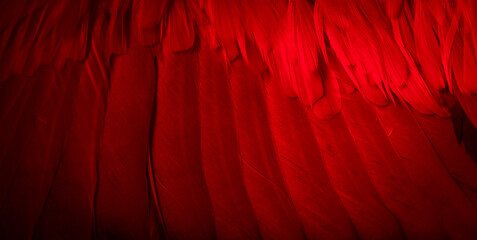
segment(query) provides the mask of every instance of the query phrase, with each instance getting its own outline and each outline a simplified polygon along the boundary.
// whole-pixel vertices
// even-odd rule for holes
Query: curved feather
[[[323,120],[318,119],[315,115],[309,113],[309,117],[313,131],[323,155],[323,161],[326,168],[332,185],[340,198],[342,203],[361,238],[385,238],[389,239],[398,238],[402,238],[404,234],[399,223],[389,210],[380,201],[362,164],[360,155],[341,112],[329,119]]]
[[[192,238],[207,239],[212,239],[216,237],[215,219],[210,197],[206,183],[201,155],[201,149],[200,120],[197,88],[198,66],[198,54],[196,50],[177,53],[165,51],[156,55],[156,61],[158,72],[156,95],[155,120],[153,129],[151,146],[153,175],[164,223],[166,230],[166,237],[178,239],[188,239]]]
[[[471,202],[450,176],[448,171],[444,166],[440,157],[436,152],[434,146],[430,143],[428,138],[409,111],[402,103],[397,102],[397,104],[388,106],[384,108],[376,108],[378,114],[386,131],[390,133],[389,139],[399,155],[401,163],[410,177],[423,192],[427,198],[432,199],[432,205],[435,210],[437,217],[450,237],[452,238],[456,237],[471,236],[476,233],[472,230],[477,218],[473,212],[476,212],[475,208]]]
[[[343,114],[347,125],[355,143],[366,171],[372,183],[384,205],[394,214],[401,224],[406,235],[409,239],[430,238],[442,238],[445,234],[440,223],[436,219],[433,208],[429,206],[432,202],[421,193],[419,188],[415,187],[399,160],[399,156],[395,149],[391,144],[388,138],[389,133],[385,132],[375,111],[352,86],[343,86],[347,83],[341,82],[342,92]]]
[[[106,65],[106,56],[105,51],[98,50],[103,39],[102,28],[98,27],[95,32],[95,37],[91,51],[85,63],[81,64],[77,93],[71,103],[73,115],[70,126],[68,130],[69,134],[64,140],[62,155],[54,181],[42,212],[37,223],[33,237],[37,239],[59,239],[63,238],[78,239],[84,239],[93,237],[95,207],[94,203],[97,178],[97,162],[99,154],[105,116],[106,103],[109,86],[109,69]],[[64,221],[71,216],[76,216],[74,221]]]
[[[281,89],[278,79],[268,77],[263,81],[266,81],[266,97],[270,120],[270,126],[276,147],[279,160],[286,186],[289,190],[291,198],[303,223],[307,238],[312,239],[318,238],[335,239],[353,239],[358,237],[357,233],[330,182],[325,168],[322,162],[322,157],[303,106],[295,99],[287,98]]]
[[[454,180],[474,204],[476,203],[477,183],[477,176],[473,172],[477,170],[477,165],[466,152],[465,149],[458,145],[460,143],[454,140],[458,138],[454,134],[452,123],[450,119],[441,118],[436,116],[425,116],[417,112],[412,112],[416,119],[418,124],[423,130],[438,155]]]
[[[151,51],[140,45],[135,35],[132,36],[130,49],[127,54],[118,57],[112,62],[111,85],[108,96],[100,155],[98,161],[98,182],[95,199],[95,213],[96,237],[103,239],[123,237],[134,238],[146,238],[148,234],[149,208],[149,200],[147,184],[147,174],[146,170],[148,153],[150,124],[154,100],[154,91],[156,71],[154,64],[154,57]],[[132,217],[135,221],[131,222]]]
[[[230,68],[231,74],[231,94],[233,102],[235,119],[244,179],[245,185],[260,228],[261,236],[265,238],[276,239],[303,239],[305,235],[303,228],[284,182],[273,143],[271,132],[268,126],[268,117],[266,103],[262,91],[261,78],[247,67],[243,59],[240,58],[233,62]]]
[[[440,60],[439,40],[436,35],[437,29],[437,24],[428,11],[429,6],[425,2],[432,2],[419,0],[415,2],[415,13],[414,32],[416,47],[416,51],[425,81],[434,89],[438,90],[446,88],[446,84],[444,80],[444,74],[442,64]]]
[[[4,175],[6,181],[1,193],[1,202],[0,211],[2,218],[0,224],[0,234],[9,238],[32,238],[35,227],[42,212],[57,174],[58,165],[63,160],[64,141],[69,135],[67,131],[70,125],[72,117],[71,106],[72,99],[76,92],[76,87],[79,78],[77,64],[68,64],[65,69],[61,71],[50,68],[37,75],[35,81],[38,87],[27,101],[35,101],[39,103],[29,104],[29,108],[22,109],[31,113],[24,115],[31,126],[16,133],[21,135],[26,130],[23,140],[8,151],[14,156],[18,153],[17,158],[7,158],[3,159],[4,170],[13,173]],[[39,183],[32,188],[31,182]]]
[[[225,60],[219,50],[209,49],[205,47],[199,51],[199,77],[198,81],[201,133],[201,149],[204,174],[214,211],[217,239],[238,239],[242,238],[255,239],[260,239],[260,233],[256,218],[246,190],[242,173],[234,118],[233,107],[230,92],[230,75],[226,68]]]

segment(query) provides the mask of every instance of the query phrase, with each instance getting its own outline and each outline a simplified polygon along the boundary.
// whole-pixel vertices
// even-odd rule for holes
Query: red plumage
[[[230,73],[227,68],[225,60],[218,49],[208,49],[205,44],[199,53],[199,93],[201,132],[201,149],[204,175],[206,180],[214,212],[217,236],[220,239],[238,239],[242,238],[259,239],[260,233],[255,215],[246,189],[242,172],[242,163],[240,157],[234,115],[234,109],[231,97],[230,84]]]
[[[0,239],[303,239],[422,239],[477,239],[477,193],[477,101],[477,4],[471,0],[313,0],[161,0],[115,0],[89,1],[30,0],[26,1],[1,1],[0,6]]]

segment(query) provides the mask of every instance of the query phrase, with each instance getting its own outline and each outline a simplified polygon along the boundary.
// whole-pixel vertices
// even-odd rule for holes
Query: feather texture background
[[[477,4],[472,0],[232,0],[104,0],[96,1],[23,0],[0,2],[0,239],[401,239],[477,239]]]

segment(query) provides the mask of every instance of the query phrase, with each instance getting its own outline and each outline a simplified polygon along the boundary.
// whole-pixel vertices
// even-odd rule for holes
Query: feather
[[[131,46],[127,54],[118,57],[112,62],[111,85],[108,96],[101,149],[98,161],[98,182],[95,199],[95,213],[96,237],[101,238],[121,237],[136,238],[146,238],[148,234],[148,223],[149,219],[147,177],[146,167],[148,154],[149,130],[154,99],[155,74],[154,58],[151,51],[141,46],[134,35],[131,39]],[[130,219],[135,219],[132,223]]]
[[[73,114],[68,136],[64,141],[61,162],[59,162],[57,173],[44,207],[37,223],[33,237],[37,239],[49,239],[72,238],[85,239],[93,237],[92,229],[94,216],[94,201],[97,178],[97,161],[101,136],[103,129],[107,95],[109,87],[109,76],[108,71],[105,67],[106,58],[104,52],[98,51],[98,44],[103,40],[101,34],[102,29],[98,27],[95,32],[95,37],[92,49],[85,63],[81,65],[81,72],[78,85],[78,91],[71,103]],[[71,216],[75,216],[75,221],[64,221]]]
[[[324,95],[319,100],[315,101],[311,107],[313,111],[318,118],[323,119],[331,118],[341,110],[341,100],[338,83],[334,72],[332,72],[330,68],[326,66],[322,66],[320,70],[320,77],[322,80],[324,87]]]
[[[301,0],[288,1],[288,9],[284,21],[284,25],[281,30],[283,32],[278,39],[274,55],[277,59],[279,73],[278,74],[282,82],[285,87],[292,86],[293,89],[286,90],[287,92],[294,91],[305,105],[310,106],[316,101],[322,97],[323,93],[323,85],[321,79],[312,74],[318,67],[319,62],[318,55],[318,46],[314,26],[313,28],[312,8],[307,1]],[[299,42],[302,44],[295,44]]]
[[[192,23],[192,15],[193,5],[184,0],[177,0],[172,4],[168,14],[169,18],[168,23],[164,37],[162,47],[170,50],[171,51],[184,51],[189,49],[193,46],[195,38],[195,34],[194,27]]]
[[[24,20],[19,22],[15,27],[14,31],[10,35],[6,44],[6,48],[4,51],[1,59],[2,63],[0,66],[0,70],[1,74],[0,81],[6,80],[13,73],[17,73],[21,74],[26,60],[33,43],[32,36],[28,35],[33,33],[29,30],[29,26],[36,23],[29,24],[33,22],[38,15],[33,14],[27,16]],[[13,58],[17,59],[14,61],[7,61]]]
[[[67,131],[72,118],[71,105],[72,99],[76,92],[76,87],[79,78],[76,64],[68,64],[63,71],[52,69],[45,70],[37,76],[35,81],[39,86],[29,100],[38,101],[38,105],[34,104],[23,110],[32,112],[26,116],[31,127],[20,144],[14,148],[12,154],[19,154],[16,161],[8,162],[3,171],[9,171],[13,174],[5,174],[6,181],[1,193],[0,215],[4,216],[0,222],[0,235],[10,238],[31,238],[39,218],[44,209],[46,200],[50,197],[51,189],[56,177],[59,163],[63,160],[64,140],[69,137]],[[30,184],[36,181],[35,188]],[[10,160],[7,157],[4,161]],[[22,206],[21,209],[15,206]],[[17,133],[23,135],[21,131]]]
[[[4,201],[14,174],[13,170],[20,162],[11,159],[20,159],[24,148],[24,144],[28,137],[34,126],[31,122],[43,102],[42,99],[48,91],[49,85],[47,81],[42,81],[43,77],[47,79],[54,77],[53,72],[51,68],[43,67],[32,77],[11,76],[7,81],[1,83],[1,113],[0,124],[4,138],[1,139],[0,161],[2,181],[4,184],[0,185],[0,203]]]
[[[436,152],[434,146],[430,143],[428,138],[409,111],[403,103],[397,102],[397,105],[390,105],[384,108],[375,108],[386,132],[388,132],[391,143],[400,157],[401,163],[413,182],[420,188],[428,199],[432,199],[432,204],[438,220],[440,221],[450,238],[456,238],[466,236],[471,236],[476,233],[472,229],[476,221],[475,208],[467,197],[453,180],[444,166],[440,157]]]
[[[283,0],[248,0],[246,1],[242,1],[244,11],[242,15],[244,28],[247,35],[255,44],[258,48],[265,61],[270,65],[269,52],[273,49],[279,35],[278,31],[270,31],[270,29],[279,29],[281,26],[283,19],[282,19],[287,10],[287,1]]]
[[[403,238],[403,233],[401,227],[396,219],[383,205],[379,199],[362,164],[361,159],[353,139],[349,132],[341,112],[329,119],[323,120],[318,119],[315,115],[308,113],[312,128],[320,149],[323,155],[323,161],[326,168],[332,185],[340,198],[342,203],[361,238],[369,239],[374,238]]]
[[[201,148],[204,173],[214,212],[217,237],[219,239],[238,239],[242,238],[259,239],[260,234],[256,218],[245,187],[241,169],[241,163],[237,140],[230,89],[229,74],[226,70],[225,59],[220,55],[220,50],[208,49],[204,47],[199,53],[199,99],[201,131]]]
[[[386,4],[386,10],[389,18],[394,19],[394,18],[398,18],[401,14],[403,10],[405,2],[404,0],[388,0],[384,1]]]
[[[473,94],[477,93],[477,80],[476,82],[477,74],[477,57],[474,43],[472,41],[470,33],[464,34],[463,39],[464,39],[463,46],[463,73],[461,81],[458,82],[460,91],[464,94]]]
[[[418,61],[417,60],[416,46],[414,38],[414,30],[413,32],[414,20],[410,8],[409,3],[404,2],[402,14],[396,19],[391,19],[391,24],[393,29],[393,33],[396,44],[397,44],[406,60],[411,71],[415,68]]]
[[[269,128],[266,104],[262,91],[261,78],[248,68],[240,58],[233,62],[230,68],[231,74],[231,94],[233,102],[236,126],[245,185],[260,228],[261,236],[268,239],[301,239],[305,237],[303,228],[289,195],[284,182],[273,143],[272,136]]]
[[[239,51],[236,48],[236,42],[240,39],[245,39],[245,34],[243,26],[243,20],[240,15],[243,11],[242,1],[234,0],[229,1],[213,0],[203,0],[203,7],[210,21],[210,30],[215,38],[208,39],[213,42],[217,39],[220,45],[222,46],[229,56],[235,56],[232,59],[239,54],[232,54],[229,52]]]
[[[436,35],[437,29],[437,25],[434,19],[430,16],[429,9],[430,7],[422,0],[415,1],[415,13],[414,32],[417,56],[421,67],[423,76],[428,85],[435,90],[440,90],[445,88],[446,86],[444,79],[444,75],[442,63],[439,61],[441,56],[440,55],[439,40]]]
[[[166,20],[167,14],[174,0],[163,0],[159,1],[151,0],[134,0],[132,7],[133,11],[132,16],[134,20],[132,23],[136,25],[139,36],[139,40],[143,45],[150,46],[158,44],[162,41],[167,24]]]
[[[477,111],[475,107],[474,107],[477,102],[477,96],[469,94],[463,94],[458,91],[457,90],[454,94],[458,100],[460,105],[464,111],[466,115],[475,127],[477,127]]]
[[[88,1],[76,1],[67,3],[62,1],[51,1],[46,3],[32,4],[29,9],[30,13],[25,16],[25,19],[19,19],[12,31],[6,44],[7,49],[3,54],[3,59],[9,59],[15,56],[16,61],[9,61],[2,60],[6,63],[1,65],[3,76],[0,80],[7,77],[12,73],[33,75],[38,69],[40,63],[47,62],[49,65],[54,58],[55,67],[62,67],[67,59],[72,59],[77,61],[84,60],[86,56],[87,46],[89,35],[89,27],[92,20],[90,2]],[[50,51],[52,46],[54,46],[54,51]]]
[[[476,56],[477,58],[477,47],[477,24],[475,24],[477,19],[477,4],[473,1],[467,1],[467,6],[463,8],[464,27],[468,29],[468,31],[470,31],[472,35],[472,40],[474,48],[474,56]],[[463,2],[466,3],[462,0],[459,0],[459,3]]]
[[[470,199],[473,203],[475,205],[477,201],[476,195],[477,191],[477,176],[473,173],[477,170],[477,166],[470,156],[466,154],[465,150],[459,146],[459,142],[455,141],[456,137],[453,128],[451,120],[434,116],[425,116],[417,112],[413,111],[413,113],[419,125],[423,130],[445,166],[454,180]]]
[[[415,59],[416,54],[413,54],[414,48],[405,43],[413,41],[409,31],[409,26],[405,20],[406,16],[403,14],[400,20],[392,20],[392,26],[394,34],[394,38],[410,69],[408,77],[407,84],[399,86],[393,85],[392,88],[394,92],[398,95],[398,97],[404,100],[410,104],[416,109],[422,113],[430,115],[431,114],[436,113],[442,116],[447,116],[449,115],[448,111],[435,100],[440,98],[440,96],[436,89],[429,86],[427,84],[420,72],[416,64]]]
[[[131,9],[132,0],[111,0],[107,7],[108,14],[110,19],[108,23],[107,36],[105,40],[107,47],[111,49],[110,52],[113,54],[123,54],[127,52],[129,43],[129,38],[131,30],[132,8]],[[104,18],[107,16],[100,16],[96,21],[98,22],[105,21]]]
[[[349,22],[355,20],[340,19],[343,25],[339,27],[331,24],[334,21],[339,21],[336,19],[330,17],[336,13],[329,10],[335,10],[331,8],[325,10],[330,11],[326,16],[328,16],[332,19],[325,19],[325,31],[330,41],[330,46],[339,61],[354,84],[360,92],[362,92],[366,99],[377,105],[384,106],[390,103],[384,91],[383,86],[380,82],[376,82],[377,79],[383,79],[383,77],[379,77],[380,74],[375,63],[373,63],[374,59],[379,59],[377,56],[371,57],[372,52],[363,52],[361,57],[361,53],[363,49],[369,49],[365,46],[352,46],[350,41],[348,41],[349,36],[344,35],[340,27],[349,27]],[[365,44],[373,40],[369,39],[363,39],[361,44]],[[375,69],[367,69],[364,64],[368,65]],[[357,34],[355,29],[349,32],[352,33]],[[368,75],[368,72],[375,74],[374,76]]]
[[[402,226],[407,238],[413,239],[426,238],[440,238],[445,235],[440,224],[436,219],[433,208],[430,207],[431,201],[425,198],[418,188],[413,185],[413,183],[399,161],[399,156],[387,137],[389,136],[380,125],[379,119],[375,111],[352,86],[344,86],[346,83],[340,81],[342,89],[343,116],[349,129],[360,155],[366,171],[375,189],[383,203],[396,217]]]
[[[409,79],[406,85],[402,87],[395,89],[396,94],[408,103],[415,109],[424,114],[429,115],[436,114],[443,117],[448,117],[450,113],[446,107],[441,105],[435,98],[420,74],[416,71],[412,70],[410,74]]]
[[[460,105],[457,99],[450,96],[452,95],[447,95],[446,100],[446,104],[448,105],[452,115],[450,119],[458,145],[465,150],[466,153],[475,161],[477,160],[476,147],[477,141],[475,141],[477,136],[477,131],[469,119]]]
[[[283,92],[277,80],[268,76],[265,80],[267,93],[266,97],[270,114],[270,126],[275,142],[280,164],[285,182],[290,193],[291,198],[303,223],[307,238],[312,239],[318,238],[335,239],[350,239],[357,238],[357,233],[331,184],[326,171],[322,162],[322,157],[306,115],[304,107],[295,99],[289,99]]]
[[[155,184],[166,231],[166,237],[180,239],[198,238],[203,239],[213,239],[216,235],[215,220],[212,206],[205,180],[201,152],[200,118],[197,88],[198,66],[198,52],[193,50],[177,53],[165,51],[156,55],[158,74],[156,96],[155,118],[152,133],[151,149],[152,153],[152,165]]]
[[[451,93],[458,101],[465,113],[468,118],[472,123],[474,127],[477,126],[477,113],[473,104],[476,104],[477,98],[466,89],[464,82],[464,60],[462,56],[464,56],[464,46],[465,40],[462,31],[461,34],[457,35],[451,50],[450,55],[450,59],[449,64],[450,72],[453,74],[455,83],[456,83],[457,87],[452,89]]]

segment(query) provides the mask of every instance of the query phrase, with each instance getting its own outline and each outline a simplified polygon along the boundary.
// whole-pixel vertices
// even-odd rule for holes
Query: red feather
[[[310,118],[313,130],[323,156],[323,160],[329,176],[331,183],[341,200],[360,236],[367,239],[376,238],[398,238],[403,237],[401,226],[392,214],[385,207],[379,199],[362,164],[360,156],[341,112],[331,118],[324,120],[320,120],[315,116],[311,114]]]
[[[154,57],[151,51],[140,45],[137,39],[132,37],[130,49],[127,54],[118,57],[112,62],[111,85],[108,95],[101,149],[98,161],[98,183],[95,196],[95,214],[96,233],[99,238],[134,236],[144,238],[148,237],[148,224],[149,220],[147,178],[146,166],[147,162],[150,125],[154,96],[155,76]],[[129,223],[131,218],[135,219],[134,223]],[[113,235],[113,229],[117,229]]]
[[[201,154],[200,120],[197,88],[198,66],[198,58],[197,51],[189,51],[178,53],[165,51],[156,56],[158,74],[156,96],[155,120],[152,135],[152,164],[154,175],[154,179],[167,236],[173,238],[193,238],[210,239],[216,237],[214,215],[205,180]]]
[[[199,53],[199,62],[200,66],[199,77],[199,99],[201,114],[201,146],[204,172],[214,212],[217,236],[220,239],[238,239],[242,238],[259,239],[260,233],[255,215],[246,190],[242,173],[234,118],[234,114],[230,91],[230,75],[226,68],[225,60],[218,50],[203,49]],[[230,205],[235,206],[230,209]]]
[[[79,80],[77,94],[72,101],[72,109],[75,113],[68,131],[69,135],[63,147],[62,157],[58,165],[58,169],[43,211],[35,229],[34,238],[48,239],[71,238],[93,238],[93,233],[91,227],[94,223],[95,213],[94,199],[97,180],[97,163],[100,147],[100,142],[103,131],[107,96],[109,85],[109,68],[105,67],[105,53],[98,50],[101,40],[101,29],[98,28],[95,36],[93,50],[89,55],[85,63],[81,65],[82,73]],[[64,214],[77,216],[75,222],[64,220]]]
[[[31,238],[34,233],[35,227],[45,207],[45,202],[50,195],[50,191],[58,172],[58,167],[63,159],[64,151],[64,142],[69,136],[68,131],[72,117],[71,101],[76,92],[76,87],[79,79],[78,70],[78,64],[67,64],[65,72],[49,68],[43,70],[31,79],[33,86],[37,86],[36,91],[28,97],[36,103],[31,105],[26,105],[27,109],[22,109],[25,119],[30,120],[22,126],[29,126],[25,129],[13,128],[19,136],[25,138],[17,145],[11,145],[7,152],[7,158],[3,159],[2,163],[7,165],[1,169],[12,171],[2,174],[5,182],[0,193],[1,199],[0,215],[5,217],[0,220],[0,235],[9,238]],[[17,154],[18,161],[5,161],[15,156],[9,154]],[[23,205],[21,209],[16,208],[17,204]],[[32,182],[37,183],[33,189],[31,185]]]
[[[280,165],[286,185],[290,192],[291,198],[303,223],[307,238],[348,239],[357,238],[357,233],[330,182],[325,168],[322,161],[322,157],[303,106],[295,99],[290,99],[283,93],[278,80],[268,77],[264,81],[267,81],[267,101],[270,114],[270,126],[274,138]]]
[[[441,230],[441,225],[435,218],[434,210],[430,206],[431,201],[425,198],[418,188],[413,186],[413,182],[409,177],[399,160],[399,156],[395,149],[391,144],[388,138],[388,133],[381,126],[380,120],[373,108],[365,102],[361,95],[353,87],[343,86],[347,83],[341,83],[343,91],[342,90],[343,115],[359,152],[367,173],[371,181],[384,205],[397,217],[403,228],[408,238],[438,238],[446,234]]]
[[[450,176],[448,171],[443,164],[433,145],[429,142],[429,138],[423,131],[409,111],[401,102],[397,105],[390,106],[383,108],[376,108],[378,114],[382,122],[384,129],[390,134],[389,138],[396,151],[401,159],[401,163],[411,178],[423,192],[427,198],[432,199],[432,203],[438,219],[441,223],[450,237],[458,238],[465,236],[472,236],[476,232],[472,230],[477,220],[477,215],[472,212],[476,211],[475,207]]]
[[[231,92],[234,108],[235,119],[244,179],[246,189],[255,212],[262,237],[273,239],[279,238],[288,239],[301,239],[305,237],[302,224],[298,217],[284,182],[273,143],[271,132],[268,126],[268,120],[266,104],[263,94],[263,88],[260,77],[255,74],[247,67],[242,59],[237,59],[231,65]]]

